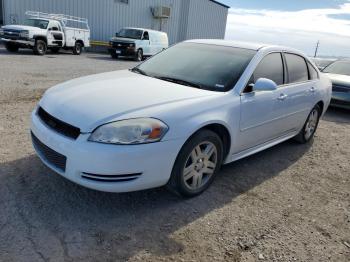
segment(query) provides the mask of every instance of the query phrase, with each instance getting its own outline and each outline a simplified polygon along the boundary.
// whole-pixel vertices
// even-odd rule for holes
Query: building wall
[[[19,0],[3,0],[4,4],[5,24],[22,23],[25,18],[24,14],[26,10],[54,13],[59,13],[88,18],[91,31],[91,40],[106,41],[123,27],[141,27],[164,31],[168,33],[170,45],[171,44],[190,38],[223,38],[225,33],[226,23],[227,9],[208,0],[129,0],[129,4],[122,3],[120,0]],[[151,12],[151,7],[160,6],[158,5],[171,6],[171,17],[168,19],[162,19],[162,24],[159,19],[154,19]]]

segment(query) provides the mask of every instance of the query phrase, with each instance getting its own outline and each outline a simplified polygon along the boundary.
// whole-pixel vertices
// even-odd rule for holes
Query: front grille
[[[126,47],[129,47],[131,43],[119,42],[112,42],[112,47],[117,49],[124,50],[128,48]]]
[[[33,145],[37,152],[43,159],[45,161],[59,170],[63,172],[65,172],[66,168],[66,162],[67,158],[63,155],[55,151],[44,144],[32,133],[31,132],[32,141]]]
[[[83,172],[85,173],[82,173],[82,178],[89,180],[101,182],[110,182],[126,182],[130,181],[135,180],[141,176],[143,174],[141,173],[130,174],[118,175],[102,175],[87,173]]]
[[[40,107],[37,112],[40,119],[49,127],[55,131],[65,136],[75,139],[77,139],[80,134],[80,129],[64,122],[52,116],[48,113],[41,107]]]
[[[11,39],[14,40],[19,39],[20,35],[20,31],[16,30],[12,30],[6,29],[8,30],[4,30],[3,37],[7,39]]]
[[[342,92],[346,93],[350,92],[350,86],[345,86],[334,84],[333,85],[332,90],[335,92]]]

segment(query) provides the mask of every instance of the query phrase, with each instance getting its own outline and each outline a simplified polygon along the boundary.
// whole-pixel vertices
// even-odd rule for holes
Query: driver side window
[[[260,78],[266,78],[274,81],[278,86],[284,84],[284,67],[281,53],[273,53],[264,57],[257,67],[254,73],[253,74],[252,79],[253,83],[257,83],[255,82]]]
[[[149,40],[149,34],[146,30],[143,35],[143,40]]]

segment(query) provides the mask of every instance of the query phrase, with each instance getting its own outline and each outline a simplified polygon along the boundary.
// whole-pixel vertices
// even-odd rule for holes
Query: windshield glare
[[[214,45],[191,43],[180,43],[166,50],[151,58],[137,67],[139,69],[147,75],[158,78],[167,78],[176,79],[192,83],[198,87],[208,90],[225,92],[233,88],[239,79],[249,63],[256,53],[254,50]]]
[[[137,39],[141,39],[142,35],[143,32],[141,30],[131,29],[123,29],[118,32],[116,36],[118,37],[127,38]]]
[[[28,26],[37,27],[43,29],[47,29],[49,21],[45,20],[35,19],[27,19],[24,24]]]
[[[322,71],[325,73],[329,73],[333,74],[346,75],[350,76],[350,61],[337,61],[331,64]]]

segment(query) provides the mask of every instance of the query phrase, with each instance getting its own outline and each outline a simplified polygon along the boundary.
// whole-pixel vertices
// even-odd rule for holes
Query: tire
[[[33,50],[35,55],[45,55],[47,51],[47,45],[45,41],[41,40],[36,40]]]
[[[137,54],[136,52],[135,59],[133,60],[140,62],[143,60],[143,50],[142,49],[138,49]]]
[[[112,58],[114,59],[118,59],[118,55],[116,53],[112,52],[110,53]]]
[[[317,129],[319,122],[320,117],[322,113],[322,111],[319,105],[316,105],[311,111],[302,129],[299,133],[294,139],[295,140],[300,143],[303,144],[307,143],[312,140]]]
[[[220,169],[223,159],[223,144],[219,136],[215,133],[205,129],[198,132],[187,141],[179,153],[175,162],[170,179],[167,185],[169,190],[183,197],[187,198],[197,196],[206,190],[211,184]],[[210,151],[210,153],[206,155],[206,151]]]
[[[19,47],[14,44],[10,43],[6,43],[5,48],[6,48],[8,52],[10,52],[15,53],[13,52],[18,52],[19,48]]]
[[[73,48],[73,54],[76,55],[80,55],[82,52],[83,45],[79,42],[76,42],[74,47]]]
[[[55,54],[58,54],[60,50],[60,48],[58,47],[53,47],[55,48],[51,48],[51,52]]]

